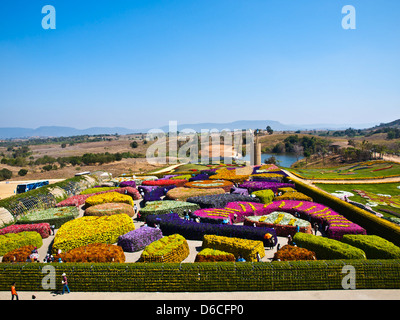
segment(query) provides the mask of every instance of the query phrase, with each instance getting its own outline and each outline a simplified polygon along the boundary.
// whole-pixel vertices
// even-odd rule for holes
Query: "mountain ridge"
[[[348,128],[361,129],[371,128],[378,125],[376,123],[370,124],[311,124],[307,125],[283,124],[278,121],[270,120],[240,120],[232,122],[220,123],[209,122],[190,124],[177,124],[178,131],[185,129],[192,129],[198,132],[202,129],[210,130],[213,129],[221,130],[226,129],[232,130],[237,129],[265,129],[268,125],[275,131],[317,130],[343,130]],[[147,133],[151,128],[132,129],[121,127],[94,127],[83,129],[77,129],[72,127],[62,126],[42,126],[37,128],[7,127],[0,128],[0,139],[32,138],[55,137],[63,137],[85,135],[116,134],[124,134]],[[169,125],[156,128],[168,133]],[[390,122],[397,124],[400,120]]]

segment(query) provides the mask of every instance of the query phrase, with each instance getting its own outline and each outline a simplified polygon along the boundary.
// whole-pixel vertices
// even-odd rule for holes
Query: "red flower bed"
[[[36,224],[25,224],[11,225],[2,229],[0,229],[0,235],[3,235],[9,233],[17,233],[27,231],[34,231],[38,232],[41,236],[43,238],[48,238],[51,233],[50,224],[48,223],[40,223]]]
[[[122,194],[126,194],[132,197],[133,200],[137,200],[141,198],[139,191],[135,188],[131,187],[126,187],[122,188],[118,188],[101,192],[82,195],[76,195],[71,197],[56,204],[56,207],[70,206],[74,206],[78,207],[83,205],[84,204],[85,204],[86,199],[94,195],[96,195],[111,192],[117,192]]]
[[[183,187],[187,181],[188,180],[180,179],[163,179],[165,180],[160,179],[158,180],[147,180],[142,182],[142,185],[147,186],[152,186],[165,187],[174,185],[178,187]]]

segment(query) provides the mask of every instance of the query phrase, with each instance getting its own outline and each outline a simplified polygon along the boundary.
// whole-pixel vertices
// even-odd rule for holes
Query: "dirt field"
[[[15,193],[16,188],[18,184],[35,182],[39,180],[20,180],[18,181],[4,181],[0,182],[0,199],[3,199],[14,195]],[[65,179],[49,179],[49,184],[55,183],[63,180]]]

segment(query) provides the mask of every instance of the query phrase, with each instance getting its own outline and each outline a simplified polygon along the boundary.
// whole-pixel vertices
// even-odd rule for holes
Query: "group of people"
[[[62,278],[61,282],[63,286],[62,293],[60,294],[64,294],[66,290],[68,294],[69,292],[70,294],[70,290],[68,285],[68,281],[67,277],[65,273],[62,273]],[[19,296],[16,289],[16,283],[14,280],[11,284],[11,300],[15,300],[13,299],[19,300]],[[35,295],[32,295],[32,299],[36,299]]]

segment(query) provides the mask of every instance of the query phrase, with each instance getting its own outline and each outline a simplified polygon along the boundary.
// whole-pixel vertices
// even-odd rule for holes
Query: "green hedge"
[[[378,236],[374,235],[344,235],[341,241],[348,244],[361,249],[365,252],[368,259],[400,259],[400,248],[392,243]]]
[[[336,240],[332,239],[299,232],[297,232],[293,238],[293,241],[300,247],[305,248],[316,253],[317,259],[366,259],[366,255],[364,251],[358,248],[343,242]]]
[[[322,203],[336,211],[348,219],[366,229],[368,234],[374,234],[382,237],[394,243],[395,245],[400,246],[400,226],[386,220],[378,217],[371,213],[355,206],[349,203],[331,195],[321,190],[306,184],[299,180],[291,177],[290,179],[294,182],[297,190],[311,196],[315,202]]]
[[[56,268],[56,290],[62,290],[61,275],[64,271],[67,275],[71,291],[84,292],[162,292],[251,291],[308,290],[342,290],[342,282],[347,273],[342,273],[343,266],[351,264],[356,270],[356,289],[400,289],[400,260],[318,260],[316,261],[255,262],[236,262],[172,263],[137,263],[119,264],[115,263],[107,264],[74,263],[50,264]],[[8,292],[12,280],[16,282],[19,291],[47,291],[42,288],[42,280],[48,273],[42,273],[42,267],[49,264],[35,263],[2,263],[0,270],[0,290]]]

